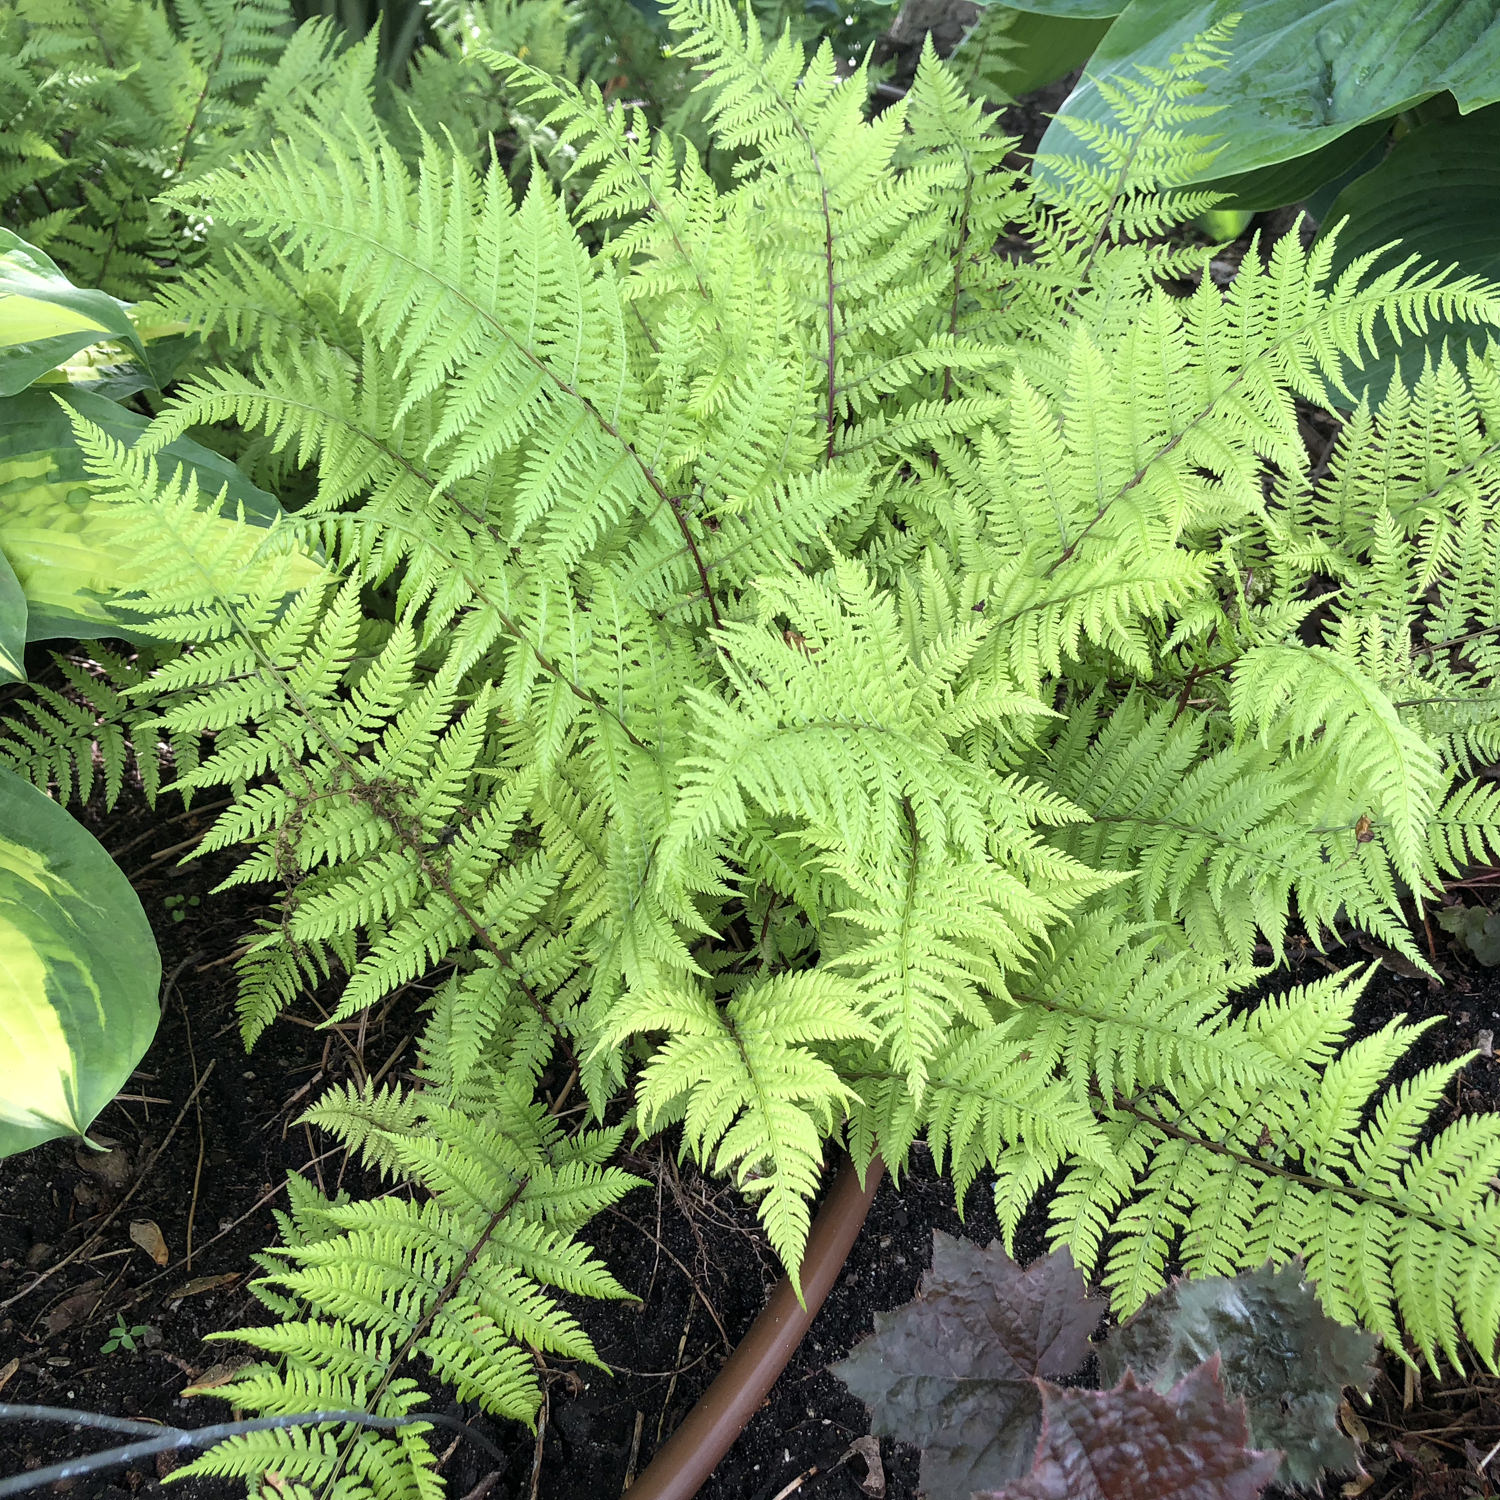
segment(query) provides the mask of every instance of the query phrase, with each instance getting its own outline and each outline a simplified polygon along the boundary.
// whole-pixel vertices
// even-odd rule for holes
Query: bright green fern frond
[[[1107,1123],[1118,1159],[1130,1167],[1136,1185],[1101,1194],[1097,1168],[1072,1166],[1052,1207],[1053,1233],[1090,1267],[1099,1263],[1101,1206],[1115,1237],[1104,1261],[1104,1280],[1125,1307],[1137,1306],[1159,1282],[1168,1257],[1180,1260],[1192,1275],[1214,1275],[1302,1255],[1330,1314],[1377,1330],[1394,1343],[1402,1326],[1435,1369],[1440,1353],[1457,1362],[1462,1336],[1492,1368],[1500,1322],[1500,1206],[1490,1181],[1500,1163],[1500,1123],[1488,1115],[1463,1119],[1416,1146],[1458,1062],[1426,1070],[1393,1090],[1380,1087],[1393,1059],[1410,1045],[1417,1030],[1395,1023],[1334,1058],[1326,1044],[1345,1030],[1359,986],[1324,989],[1323,1024],[1307,1030],[1286,1059],[1302,1065],[1274,1082],[1119,1098]]]
[[[1444,782],[1437,753],[1404,723],[1390,699],[1355,664],[1325,647],[1259,647],[1242,657],[1231,680],[1230,708],[1238,726],[1257,729],[1263,743],[1298,746],[1318,735],[1329,745],[1328,758],[1347,783],[1365,788],[1371,802],[1370,815],[1381,820],[1396,867],[1412,885],[1418,881],[1425,830]]]
[[[613,1045],[636,1033],[660,1031],[668,1035],[641,1075],[637,1093],[643,1124],[649,1127],[664,1114],[682,1117],[686,1140],[697,1155],[720,1170],[733,1168],[741,1188],[759,1199],[759,1212],[769,1237],[796,1285],[796,1270],[811,1220],[807,1204],[820,1178],[823,1142],[853,1094],[810,1044],[849,1038],[875,1039],[861,1012],[860,995],[849,983],[830,974],[811,971],[785,974],[744,986],[722,1010],[699,991],[630,997],[618,1010]]]
[[[599,1163],[618,1139],[618,1131],[570,1143],[531,1106],[504,1108],[489,1122],[410,1095],[350,1091],[325,1097],[308,1118],[432,1195],[420,1203],[394,1197],[319,1205],[308,1232],[291,1237],[257,1290],[274,1309],[297,1308],[295,1317],[242,1334],[243,1340],[289,1363],[282,1369],[262,1364],[237,1378],[230,1397],[253,1412],[345,1407],[403,1416],[427,1398],[403,1369],[419,1356],[440,1380],[492,1413],[530,1422],[540,1402],[533,1349],[597,1362],[586,1336],[552,1291],[607,1297],[626,1295],[570,1233],[637,1183],[635,1178]],[[219,1446],[198,1462],[197,1472],[255,1477],[270,1470],[354,1496],[437,1496],[431,1455],[417,1427],[392,1434],[299,1432],[302,1440],[283,1443],[284,1432],[264,1433]]]

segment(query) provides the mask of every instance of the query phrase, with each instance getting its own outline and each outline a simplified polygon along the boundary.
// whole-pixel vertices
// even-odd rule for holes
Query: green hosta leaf
[[[1084,11],[1060,10],[1044,14],[1029,6],[1014,7],[1004,35],[1008,44],[1005,56],[999,60],[996,70],[999,81],[1010,95],[1016,98],[1061,78],[1089,57],[1109,26],[1107,19],[1097,19]],[[954,55],[952,66],[963,79],[967,39]]]
[[[4,554],[0,552],[0,681],[24,681],[25,677],[23,656],[26,639],[27,609],[25,595],[15,574]]]
[[[122,874],[99,843],[60,806],[10,771],[0,771],[0,1078],[0,1157],[62,1135],[82,1134],[126,1080],[151,1041],[158,1021],[159,955],[141,905]]]
[[[1021,0],[1011,8],[1041,15],[1071,19],[1107,19],[1118,15],[1125,7],[1125,0]]]
[[[1101,1379],[1114,1384],[1129,1367],[1163,1393],[1217,1352],[1225,1390],[1246,1400],[1251,1445],[1284,1450],[1282,1482],[1316,1486],[1323,1469],[1352,1469],[1358,1457],[1353,1443],[1336,1428],[1337,1406],[1344,1386],[1367,1390],[1374,1371],[1368,1366],[1376,1351],[1376,1337],[1329,1319],[1295,1268],[1265,1269],[1235,1277],[1177,1281],[1150,1301],[1099,1350]]]
[[[1090,1336],[1105,1309],[1102,1301],[1089,1299],[1083,1281],[1066,1250],[1043,1258],[1024,1271],[996,1244],[983,1248],[935,1231],[932,1261],[916,1300],[892,1313],[875,1313],[875,1331],[832,1370],[871,1409],[873,1430],[922,1447],[921,1488],[930,1500],[967,1500],[971,1493],[1025,1473],[1031,1464],[1042,1419],[1036,1376],[1067,1377],[1077,1372],[1092,1351]]]
[[[1315,151],[1230,177],[1215,180],[1210,186],[1226,195],[1222,207],[1254,213],[1303,202],[1326,184],[1333,184],[1358,165],[1362,171],[1370,154],[1389,134],[1390,122],[1384,118],[1355,128]],[[1214,129],[1212,120],[1204,128]]]
[[[1025,1478],[975,1500],[1255,1500],[1276,1473],[1280,1455],[1248,1450],[1243,1402],[1225,1400],[1216,1359],[1198,1367],[1164,1394],[1136,1384],[1130,1373],[1114,1391],[1092,1391],[1042,1386],[1043,1424],[1034,1470]]]
[[[144,350],[127,315],[125,304],[100,291],[74,287],[47,256],[11,232],[0,228],[0,396],[14,395],[80,350],[106,340],[122,340],[132,345],[145,360]]]
[[[119,540],[135,521],[114,507],[92,501],[91,482],[69,418],[70,407],[114,437],[133,446],[148,425],[145,419],[94,393],[75,390],[54,393],[37,388],[0,403],[0,548],[19,580],[28,601],[27,639],[109,636],[140,640],[125,616],[109,603],[117,591],[133,584],[130,553]],[[280,512],[275,498],[250,483],[227,459],[187,439],[178,439],[160,450],[164,477],[184,464],[196,472],[200,485],[212,494],[222,489],[227,528],[238,504],[249,522],[267,526]],[[309,561],[307,582],[313,581],[317,565]]]
[[[1448,90],[1466,112],[1500,99],[1500,7],[1471,0],[1387,0],[1374,8],[1365,0],[1262,0],[1239,8],[1240,19],[1228,41],[1230,64],[1205,76],[1201,104],[1221,107],[1206,127],[1222,134],[1223,148],[1212,169],[1213,177],[1243,173],[1307,155],[1369,121],[1383,119]],[[1061,113],[1092,122],[1109,123],[1112,112],[1099,90],[1099,80],[1134,77],[1137,65],[1164,66],[1173,53],[1222,19],[1228,7],[1217,0],[1132,0],[1111,26]],[[1041,153],[1071,154],[1082,150],[1072,133],[1054,120],[1040,147]]]
[[[1414,253],[1439,265],[1500,282],[1500,110],[1499,106],[1466,117],[1454,116],[1419,126],[1397,141],[1381,163],[1347,186],[1333,203],[1325,223],[1337,229],[1334,273],[1362,254],[1391,246],[1378,269]],[[1384,395],[1398,359],[1409,383],[1419,373],[1425,350],[1436,354],[1445,340],[1455,357],[1471,342],[1482,347],[1488,338],[1500,337],[1500,328],[1472,323],[1434,321],[1426,337],[1409,335],[1398,348],[1384,328],[1374,330],[1379,355],[1349,377],[1351,389],[1365,391],[1373,403]]]
[[[1438,914],[1439,925],[1453,936],[1460,945],[1468,950],[1479,963],[1487,967],[1500,966],[1500,917],[1480,907],[1457,906],[1441,910]]]

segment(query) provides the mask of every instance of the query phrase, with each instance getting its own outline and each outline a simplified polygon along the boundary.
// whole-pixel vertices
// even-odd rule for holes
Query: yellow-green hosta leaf
[[[10,771],[0,771],[0,1158],[61,1135],[81,1135],[122,1086],[152,1040],[158,1020],[159,954],[140,902],[103,847],[60,806]]]
[[[101,291],[74,287],[50,258],[9,231],[0,228],[0,396],[14,395],[80,350],[103,341],[122,340],[133,346],[145,360],[143,349],[123,303]]]
[[[111,605],[116,593],[133,585],[133,549],[126,539],[139,520],[121,508],[94,500],[91,480],[69,416],[70,407],[112,437],[133,446],[148,425],[145,419],[94,392],[37,388],[0,402],[0,549],[20,583],[27,601],[26,640],[106,636],[143,640],[130,615]],[[185,465],[195,473],[201,489],[213,495],[223,490],[226,536],[238,523],[232,518],[239,507],[248,522],[267,527],[281,512],[275,498],[250,483],[227,459],[185,438],[162,448],[158,458],[165,477]],[[290,582],[294,588],[317,581],[323,570],[311,558]]]
[[[20,584],[4,555],[0,552],[0,681],[25,681],[23,654],[26,640],[27,608],[25,596]]]

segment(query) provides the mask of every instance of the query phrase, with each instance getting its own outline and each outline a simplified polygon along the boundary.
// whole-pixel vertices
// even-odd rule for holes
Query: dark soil
[[[363,1186],[319,1133],[296,1123],[299,1112],[327,1083],[374,1074],[402,1077],[415,1018],[397,1007],[359,1027],[315,1031],[316,1006],[273,1027],[247,1058],[238,1036],[228,962],[257,913],[241,894],[208,895],[228,865],[210,860],[179,867],[180,846],[207,825],[211,809],[160,821],[131,796],[95,828],[134,881],[161,940],[166,978],[162,1031],[129,1088],[100,1118],[95,1133],[119,1143],[102,1158],[57,1142],[0,1166],[0,1383],[4,1400],[74,1406],[190,1426],[226,1418],[226,1408],[207,1397],[183,1399],[183,1387],[214,1378],[245,1351],[205,1337],[264,1316],[247,1289],[252,1254],[276,1238],[272,1214],[288,1169],[321,1174],[325,1185]],[[670,1143],[655,1141],[625,1163],[649,1182],[594,1225],[597,1248],[640,1304],[591,1304],[581,1311],[610,1372],[563,1364],[549,1371],[547,1412],[539,1436],[443,1402],[494,1441],[508,1459],[483,1493],[497,1500],[588,1500],[617,1495],[682,1419],[760,1308],[778,1272],[753,1216],[733,1191],[676,1164]],[[960,1222],[950,1192],[920,1150],[899,1191],[886,1182],[840,1281],[770,1398],[704,1491],[705,1500],[772,1500],[804,1473],[803,1500],[855,1500],[870,1479],[862,1456],[839,1462],[868,1427],[863,1409],[824,1368],[870,1330],[873,1312],[908,1301],[929,1258],[934,1227],[987,1243],[997,1231],[987,1198],[977,1185]],[[1390,1360],[1363,1415],[1370,1500],[1448,1500],[1495,1493],[1475,1467],[1500,1439],[1500,1382],[1484,1377],[1411,1380]],[[1414,1065],[1485,1049],[1500,1026],[1500,976],[1438,945],[1445,987],[1382,967],[1361,1006],[1360,1029],[1374,1029],[1393,1013],[1448,1017],[1423,1038]],[[64,1427],[6,1426],[0,1473],[37,1466],[111,1441]],[[1500,1108],[1500,1061],[1481,1054],[1455,1080],[1446,1115]],[[81,1500],[157,1494],[167,1466],[79,1478],[67,1492]],[[496,1464],[472,1446],[455,1444],[442,1470],[456,1500],[494,1476]],[[888,1500],[916,1495],[916,1453],[884,1440],[879,1453]],[[185,1500],[235,1495],[238,1485],[201,1481],[173,1488]],[[1308,951],[1295,967],[1303,981],[1331,962],[1369,961],[1362,951],[1323,958]],[[121,1319],[137,1347],[101,1351]],[[160,1232],[169,1260],[162,1268],[148,1253],[151,1224]]]

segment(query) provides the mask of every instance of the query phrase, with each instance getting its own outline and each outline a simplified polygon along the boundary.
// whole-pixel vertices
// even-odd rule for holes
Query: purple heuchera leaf
[[[1255,1500],[1278,1470],[1281,1454],[1247,1449],[1248,1428],[1242,1399],[1227,1400],[1219,1380],[1219,1363],[1216,1357],[1189,1373],[1165,1394],[1138,1384],[1129,1371],[1120,1385],[1109,1391],[1065,1389],[1042,1383],[1043,1424],[1031,1474],[974,1500]]]
[[[922,1447],[920,1486],[929,1500],[968,1500],[973,1491],[993,1487],[1029,1470],[1041,1424],[1041,1403],[1035,1377],[1064,1378],[1077,1372],[1093,1350],[1089,1341],[1106,1303],[1088,1298],[1085,1283],[1065,1250],[1037,1261],[1024,1272],[996,1243],[984,1248],[935,1231],[932,1267],[923,1279],[917,1299],[894,1312],[875,1314],[875,1332],[832,1369],[871,1408],[872,1430]]]
[[[1337,1429],[1337,1406],[1344,1387],[1367,1391],[1372,1379],[1376,1337],[1330,1319],[1301,1277],[1300,1265],[1275,1270],[1269,1266],[1233,1277],[1175,1281],[1151,1299],[1099,1349],[1101,1379],[1116,1382],[1127,1367],[1162,1392],[1217,1351],[1225,1390],[1246,1397],[1251,1444],[1285,1453],[1281,1482],[1315,1487],[1324,1469],[1353,1469],[1358,1457],[1355,1445]]]

